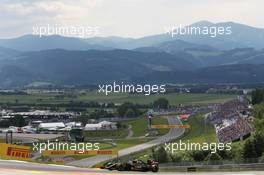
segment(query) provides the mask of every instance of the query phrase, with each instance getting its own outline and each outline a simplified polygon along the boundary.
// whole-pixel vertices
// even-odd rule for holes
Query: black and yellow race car
[[[137,171],[148,172],[146,171],[158,172],[159,170],[159,163],[157,161],[153,160],[149,160],[146,162],[145,162],[141,160],[134,160],[130,161],[122,163],[115,163],[111,162],[106,164],[102,167],[101,168],[110,170],[127,171]]]

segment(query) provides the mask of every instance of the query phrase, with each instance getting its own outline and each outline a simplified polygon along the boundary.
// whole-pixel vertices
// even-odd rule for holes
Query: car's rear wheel
[[[126,169],[126,165],[122,164],[118,166],[117,170],[120,171],[125,171]]]
[[[152,172],[158,172],[159,168],[156,166],[154,167],[152,167]]]

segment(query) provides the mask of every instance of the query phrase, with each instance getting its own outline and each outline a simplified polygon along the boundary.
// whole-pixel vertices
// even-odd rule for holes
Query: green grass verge
[[[217,142],[217,139],[215,130],[214,126],[210,124],[206,124],[204,120],[205,118],[206,117],[202,114],[201,114],[191,117],[190,118],[188,122],[187,122],[191,127],[187,132],[186,136],[181,139],[184,142],[188,141],[196,143],[201,143],[205,142],[209,143],[213,142]]]
[[[99,139],[107,138],[111,139],[116,138],[123,138],[127,136],[128,134],[128,130],[123,128],[122,129],[112,130],[105,130],[89,131],[84,131],[85,138],[89,140],[89,139],[94,138],[101,138]]]
[[[133,136],[134,137],[146,136],[145,135],[147,132],[148,134],[148,119],[145,117],[141,117],[137,119],[132,121],[124,122],[123,123],[123,124],[130,125],[132,126]],[[160,117],[154,117],[152,121],[154,125],[155,124],[168,124],[168,122],[166,118]],[[158,129],[159,135],[163,135],[165,134],[170,130],[168,129]]]

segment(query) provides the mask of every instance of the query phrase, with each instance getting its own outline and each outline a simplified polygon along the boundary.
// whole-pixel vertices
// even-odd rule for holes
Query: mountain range
[[[45,36],[40,38],[37,36],[27,35],[11,39],[0,39],[0,87],[4,88],[15,87],[22,87],[37,82],[44,82],[61,85],[86,85],[110,82],[115,81],[132,82],[163,83],[245,83],[264,82],[264,29],[256,28],[241,24],[231,22],[221,23],[213,23],[206,21],[202,21],[189,26],[202,27],[209,26],[231,26],[232,30],[232,34],[227,36],[223,35],[213,38],[206,35],[201,36],[193,35],[178,35],[173,38],[165,33],[136,39],[131,38],[113,37],[97,37],[85,39],[59,36]]]

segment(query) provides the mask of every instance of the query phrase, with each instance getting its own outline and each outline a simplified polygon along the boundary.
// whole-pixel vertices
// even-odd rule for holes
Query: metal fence
[[[250,164],[263,163],[264,166],[264,161],[259,158],[250,158],[252,159],[247,159],[238,161],[234,160],[229,160],[213,161],[208,161],[194,162],[196,161],[191,162],[185,161],[177,162],[164,163],[160,165],[166,167],[171,166],[195,166],[212,165],[235,165]]]

